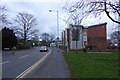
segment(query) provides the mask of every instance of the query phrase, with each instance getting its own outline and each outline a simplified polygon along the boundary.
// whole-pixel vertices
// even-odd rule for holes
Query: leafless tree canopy
[[[81,25],[82,20],[85,18],[85,15],[82,14],[81,11],[79,11],[71,12],[70,10],[65,7],[63,7],[63,8],[69,16],[67,20],[63,20],[68,24],[79,25]]]
[[[47,41],[49,41],[50,35],[47,33],[43,33],[41,36],[42,40]]]
[[[35,29],[36,23],[36,19],[33,15],[26,13],[19,13],[17,16],[17,18],[15,20],[16,25],[14,27],[14,31],[16,32],[17,36],[19,36],[25,40],[23,41],[25,41],[35,35],[37,35],[35,34],[39,31]]]
[[[0,26],[3,27],[4,27],[8,24],[10,24],[9,20],[7,18],[7,10],[6,6],[4,6],[0,5]]]
[[[118,44],[118,43],[120,40],[120,31],[116,31],[112,33],[111,36],[111,42],[114,44]]]
[[[50,41],[52,41],[56,38],[55,37],[54,35],[50,35]]]
[[[118,17],[120,17],[120,0],[78,0],[78,2],[71,3],[73,4],[71,5],[70,3],[64,6],[64,10],[65,9],[70,12],[73,13],[78,12],[78,11],[82,13],[83,15],[87,16],[92,14],[93,16],[94,14],[96,18],[97,16],[101,15],[101,13],[105,12],[108,17],[114,22],[120,24],[120,20],[119,22]]]
[[[49,34],[45,32],[45,34],[44,32],[41,36],[41,39],[44,41],[52,41],[50,42],[54,41],[55,37],[53,36],[55,35]]]

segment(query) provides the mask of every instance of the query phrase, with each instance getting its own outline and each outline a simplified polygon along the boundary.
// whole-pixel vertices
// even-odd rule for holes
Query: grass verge
[[[70,71],[71,77],[74,78],[118,78],[118,54],[117,52],[107,53],[89,53],[77,52],[79,53],[71,52],[64,52],[64,57],[68,65],[68,67]]]

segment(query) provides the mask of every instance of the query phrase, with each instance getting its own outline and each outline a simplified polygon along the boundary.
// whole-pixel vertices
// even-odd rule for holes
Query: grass
[[[69,68],[70,72],[72,78],[118,78],[118,54],[117,52],[109,53],[84,53],[80,52],[82,53],[78,52],[79,53],[71,52],[64,52],[64,56]]]

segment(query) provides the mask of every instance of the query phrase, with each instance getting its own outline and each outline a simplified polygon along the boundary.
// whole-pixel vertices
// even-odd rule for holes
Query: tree
[[[41,36],[42,41],[41,44],[47,46],[51,45],[50,44],[50,35],[47,33],[43,33]]]
[[[73,41],[76,41],[76,51],[77,49],[78,43],[80,36],[81,32],[82,34],[81,27],[84,27],[81,25],[71,25],[73,24],[69,25],[72,26],[72,37]]]
[[[15,20],[16,25],[15,25],[13,29],[14,29],[14,30],[17,35],[18,36],[20,36],[24,41],[24,45],[26,41],[27,40],[31,38],[31,37],[37,34],[38,30],[36,29],[35,28],[36,24],[37,26],[36,19],[32,14],[24,13],[18,13],[17,18]]]
[[[50,35],[50,41],[53,42],[55,38],[54,35]]]
[[[114,45],[117,44],[118,46],[120,51],[120,31],[116,31],[112,33],[110,39],[113,45],[114,43]]]
[[[77,25],[81,25],[82,20],[84,19],[86,15],[80,14],[83,12],[81,11],[71,12],[70,10],[65,7],[64,6],[63,10],[64,8],[67,13],[68,15],[69,13],[69,16],[67,20],[63,20],[65,23],[70,24]]]
[[[5,48],[12,48],[12,47],[17,45],[17,39],[15,35],[16,34],[12,32],[14,31],[8,28],[4,27],[1,31],[2,31],[2,46],[3,50]]]
[[[72,11],[66,8],[68,7],[64,7],[65,10],[70,14],[67,20],[68,21],[64,20],[69,26],[72,26],[72,30],[71,28],[72,32],[72,36],[71,34],[73,41],[76,41],[76,53],[78,48],[77,45],[78,47],[78,42],[80,37],[81,31],[80,27],[82,26],[81,23],[85,16],[86,15],[82,15],[81,12],[82,11],[77,11],[73,13],[74,12],[70,12]],[[69,23],[68,24],[68,22],[69,22]],[[68,47],[69,47],[69,46],[68,45]],[[68,49],[69,51],[69,48]]]
[[[41,39],[44,41],[49,41],[50,39],[50,35],[48,33],[44,33],[41,35]]]
[[[9,24],[11,24],[7,17],[7,14],[6,14],[8,10],[7,10],[6,6],[4,6],[0,5],[0,27],[4,27],[8,25]]]
[[[99,16],[100,14],[101,16],[104,11],[109,18],[110,19],[114,22],[120,24],[120,20],[119,22],[118,18],[115,18],[115,16],[112,15],[116,15],[116,17],[119,17],[120,17],[120,0],[79,0],[79,1],[74,4],[73,4],[70,6],[68,6],[68,5],[63,8],[67,8],[65,9],[69,10],[69,12],[73,13],[79,11],[83,11],[81,12],[82,14],[87,16],[92,14],[96,16],[95,17]]]

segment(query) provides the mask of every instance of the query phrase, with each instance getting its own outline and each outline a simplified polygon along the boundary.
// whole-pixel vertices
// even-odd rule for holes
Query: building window
[[[88,35],[86,34],[88,33],[84,32],[84,36]]]
[[[87,41],[84,41],[84,45],[87,46]]]

